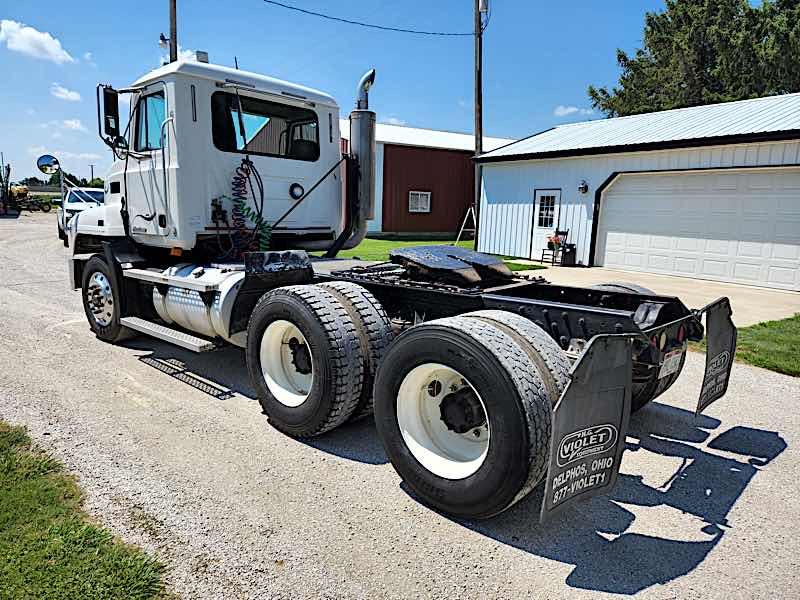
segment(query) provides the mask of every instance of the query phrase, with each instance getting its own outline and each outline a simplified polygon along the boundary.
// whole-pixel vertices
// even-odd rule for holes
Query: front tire
[[[83,270],[82,287],[83,307],[90,326],[95,335],[102,340],[111,343],[116,343],[131,336],[131,332],[120,324],[121,310],[121,292],[113,287],[111,269],[103,259],[98,256],[93,256],[87,262]]]
[[[492,324],[479,319],[455,317],[433,321],[411,328],[394,342],[378,371],[375,389],[375,416],[378,432],[393,466],[413,492],[427,504],[458,517],[487,518],[504,511],[527,494],[545,476],[551,431],[551,405],[546,386],[524,351],[514,339]]]
[[[273,426],[293,437],[306,438],[318,436],[343,424],[357,408],[362,391],[363,359],[361,347],[355,327],[348,313],[331,292],[318,286],[300,285],[275,289],[261,297],[248,322],[246,356],[249,375],[264,411]]]

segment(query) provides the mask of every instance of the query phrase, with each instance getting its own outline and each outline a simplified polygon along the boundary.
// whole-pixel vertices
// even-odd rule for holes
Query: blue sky
[[[179,38],[181,48],[208,50],[212,62],[231,65],[237,55],[240,67],[321,89],[337,98],[345,115],[352,104],[356,82],[367,67],[376,66],[378,75],[370,100],[381,121],[469,133],[472,129],[473,51],[471,38],[434,38],[370,30],[324,20],[265,4],[260,0],[194,1],[178,0]],[[13,179],[36,174],[34,160],[41,151],[58,153],[67,169],[88,178],[90,162],[100,176],[110,163],[110,155],[96,136],[95,87],[99,81],[121,87],[158,65],[164,52],[157,44],[159,32],[168,33],[167,0],[140,0],[135,3],[112,3],[89,0],[74,2],[39,0],[35,2],[5,2],[0,14],[0,72],[5,80],[0,93],[0,149],[13,166]],[[492,19],[484,40],[484,128],[487,135],[517,139],[559,123],[601,117],[588,111],[587,85],[611,85],[617,80],[616,47],[632,51],[640,44],[644,12],[664,7],[662,0],[574,0],[567,2],[493,0]],[[285,0],[290,4],[347,18],[395,26],[446,31],[470,31],[473,0],[338,0]]]

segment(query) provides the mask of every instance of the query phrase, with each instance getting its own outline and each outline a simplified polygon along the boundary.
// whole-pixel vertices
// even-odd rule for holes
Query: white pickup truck
[[[104,204],[104,190],[101,188],[77,187],[72,187],[67,190],[61,206],[57,211],[58,238],[66,243],[67,239],[67,224],[74,215],[86,209]]]

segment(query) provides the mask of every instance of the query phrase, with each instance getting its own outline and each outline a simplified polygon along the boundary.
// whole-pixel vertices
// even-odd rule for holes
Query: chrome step
[[[195,352],[206,352],[215,349],[215,345],[212,341],[179,331],[170,328],[138,317],[124,317],[119,320],[123,326]]]
[[[167,275],[161,272],[142,269],[132,268],[123,270],[124,277],[136,279],[156,284],[163,284],[184,289],[194,290],[200,292],[218,291],[218,284],[198,280],[192,277],[186,277]]]

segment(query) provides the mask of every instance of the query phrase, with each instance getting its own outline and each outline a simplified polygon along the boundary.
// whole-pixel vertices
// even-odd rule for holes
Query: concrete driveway
[[[587,268],[548,267],[547,271],[534,271],[530,274],[541,275],[553,283],[571,286],[587,286],[601,283],[616,282],[628,282],[635,283],[650,289],[659,294],[679,297],[689,308],[699,308],[722,296],[730,297],[733,313],[733,318],[738,327],[742,327],[765,321],[784,319],[800,312],[800,293],[690,278],[607,269],[600,267]]]
[[[800,584],[800,543],[793,526],[800,521],[800,412],[794,407],[800,395],[800,380],[736,362],[727,396],[696,418],[693,411],[702,378],[704,356],[691,352],[682,376],[664,396],[632,417],[619,482],[612,494],[576,505],[546,525],[538,524],[540,498],[536,492],[500,516],[484,521],[456,521],[429,509],[409,494],[388,461],[372,423],[366,419],[306,443],[285,437],[269,425],[249,384],[243,353],[234,347],[198,355],[143,337],[118,346],[101,342],[89,332],[78,293],[67,289],[63,250],[56,236],[54,215],[27,215],[19,220],[0,220],[0,419],[27,426],[33,439],[64,462],[85,490],[88,513],[126,540],[143,546],[167,563],[169,588],[184,598],[470,598],[607,598],[633,595],[644,598],[719,599],[796,597]]]

